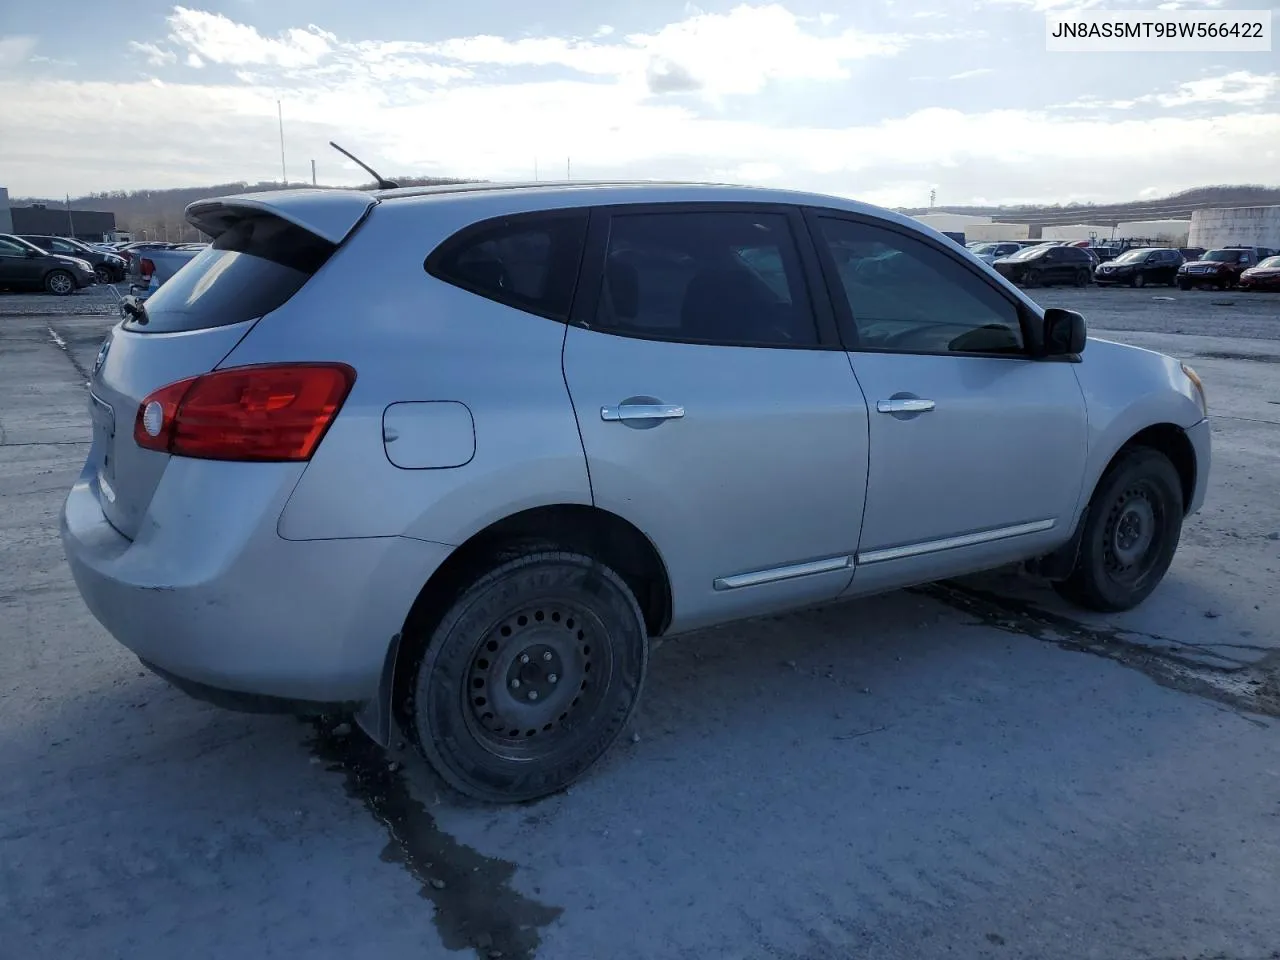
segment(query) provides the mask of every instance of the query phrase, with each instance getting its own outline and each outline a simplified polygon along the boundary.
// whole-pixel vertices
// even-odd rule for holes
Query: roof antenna
[[[393,181],[385,179],[372,168],[333,141],[329,141],[329,145],[343,154],[364,169],[374,178],[379,189],[398,189],[398,184]]]

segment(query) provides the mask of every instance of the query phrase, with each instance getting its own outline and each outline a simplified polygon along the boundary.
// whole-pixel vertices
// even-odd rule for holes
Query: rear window
[[[124,328],[147,333],[183,332],[229,325],[259,317],[283,305],[311,278],[337,249],[336,245],[271,214],[250,215],[238,220],[167,281],[145,302],[147,324],[128,319]]]
[[[570,311],[586,235],[588,213],[583,209],[508,216],[472,225],[445,241],[424,261],[427,272],[441,280],[478,295],[547,318],[566,322]]]

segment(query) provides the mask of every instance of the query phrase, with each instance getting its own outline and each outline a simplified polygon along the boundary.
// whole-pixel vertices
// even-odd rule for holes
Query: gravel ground
[[[1191,522],[1168,580],[1142,609],[1114,617],[1080,616],[1038,585],[1004,573],[708,631],[660,646],[631,736],[569,793],[521,807],[484,808],[457,801],[401,750],[385,756],[348,727],[228,713],[189,700],[143,670],[85,612],[60,556],[56,512],[88,449],[83,376],[110,321],[104,290],[63,298],[0,295],[0,945],[2,957],[417,957],[664,958],[1035,957],[1047,960],[1276,957],[1280,941],[1280,767],[1276,742],[1280,516],[1280,297],[1068,289],[1037,292],[1044,303],[1081,309],[1099,334],[1188,357],[1205,377],[1214,414],[1215,462],[1207,508]]]

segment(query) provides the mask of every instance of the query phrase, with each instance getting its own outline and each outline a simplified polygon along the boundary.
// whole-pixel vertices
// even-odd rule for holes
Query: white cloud
[[[1280,74],[1260,75],[1244,71],[1236,71],[1222,76],[1201,79],[1182,83],[1174,92],[1147,97],[1162,106],[1169,107],[1207,103],[1222,103],[1248,105],[1258,105],[1280,97]]]
[[[953,74],[948,77],[949,80],[958,80],[967,79],[990,74],[995,72],[994,68],[983,67],[981,68],[976,68],[963,71]]]
[[[198,54],[193,52],[188,54],[186,61],[187,66],[197,69],[204,68],[204,62]]]
[[[155,44],[147,42],[130,41],[129,45],[131,49],[146,56],[148,64],[155,66],[163,66],[176,62],[177,56],[173,51],[162,48]]]
[[[35,47],[37,42],[35,37],[26,35],[14,35],[10,36],[0,36],[0,70],[6,70],[17,66],[26,61]]]
[[[276,38],[265,37],[253,26],[236,22],[222,15],[177,6],[168,19],[171,32],[171,40],[212,63],[234,65],[277,65],[283,67],[299,67],[317,64],[330,50],[335,36],[313,25],[305,29],[289,29]]]

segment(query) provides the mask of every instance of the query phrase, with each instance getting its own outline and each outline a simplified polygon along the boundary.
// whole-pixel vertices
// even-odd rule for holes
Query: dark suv
[[[1079,247],[1062,246],[1045,243],[1026,247],[1010,256],[998,259],[992,265],[1002,275],[1014,282],[1029,286],[1060,284],[1069,284],[1082,287],[1088,286],[1093,276],[1094,262],[1091,256]]]
[[[1096,267],[1093,276],[1097,284],[1125,284],[1135,287],[1142,287],[1152,283],[1173,285],[1184,259],[1179,250],[1172,248],[1133,248]]]
[[[16,236],[0,234],[0,288],[37,290],[42,289],[56,295],[68,295],[97,281],[92,265],[83,259],[48,253]]]
[[[125,277],[127,262],[123,256],[101,252],[76,239],[42,235],[20,235],[21,239],[49,253],[81,259],[90,263],[99,282],[112,283],[121,281]]]
[[[1247,246],[1234,246],[1211,249],[1198,260],[1184,264],[1178,269],[1176,280],[1178,288],[1185,290],[1200,286],[1212,286],[1220,291],[1236,284],[1244,271],[1257,265],[1265,257],[1258,248]]]

